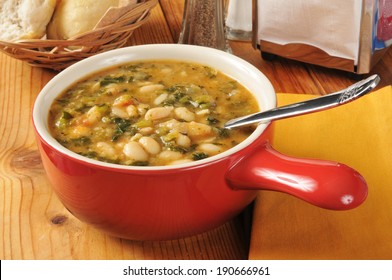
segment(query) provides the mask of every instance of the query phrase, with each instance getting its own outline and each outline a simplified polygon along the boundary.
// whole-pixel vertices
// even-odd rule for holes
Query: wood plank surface
[[[0,52],[0,134],[0,200],[0,259],[244,259],[248,256],[239,219],[235,219],[211,231],[191,237],[177,240],[156,242],[124,240],[108,236],[81,222],[70,214],[62,205],[54,194],[46,178],[37,149],[31,118],[31,111],[35,98],[42,88],[56,73],[52,71],[31,67]],[[150,20],[133,34],[129,44],[174,43],[173,37],[162,10],[158,5],[153,11]],[[172,15],[179,21],[182,15]]]
[[[40,90],[56,73],[49,70],[33,68],[0,52],[0,240],[0,259],[247,259],[247,245],[248,240],[242,216],[214,230],[195,236],[177,240],[157,242],[123,240],[105,235],[79,221],[64,208],[52,191],[45,175],[37,149],[31,118],[31,110],[35,99]],[[262,59],[259,51],[252,48],[250,43],[238,42],[231,42],[233,53],[255,65],[270,79],[277,92],[318,94],[323,95],[343,88],[356,81],[348,75],[342,72],[278,58],[269,62]],[[173,43],[177,42],[181,27],[183,0],[161,0],[159,5],[152,12],[150,20],[133,34],[128,44],[133,45],[159,43]],[[392,83],[392,48],[371,72],[379,74],[382,78],[381,86]]]

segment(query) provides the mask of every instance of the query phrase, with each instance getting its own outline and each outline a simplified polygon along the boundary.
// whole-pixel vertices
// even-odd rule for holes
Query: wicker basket
[[[122,47],[126,44],[133,31],[145,23],[148,19],[150,15],[150,10],[157,4],[158,0],[143,0],[136,4],[120,8],[110,8],[93,30],[66,40],[33,39],[10,42],[0,41],[0,50],[5,53],[13,57],[27,62],[32,66],[52,69],[58,71],[62,70],[74,63],[95,54]]]

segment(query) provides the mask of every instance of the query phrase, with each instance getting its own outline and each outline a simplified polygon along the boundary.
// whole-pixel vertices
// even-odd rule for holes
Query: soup
[[[146,166],[157,166],[177,164],[200,160],[213,156],[233,147],[249,136],[254,131],[254,126],[239,128],[228,130],[223,127],[228,120],[259,111],[257,102],[250,92],[238,82],[217,70],[201,64],[167,60],[168,61],[144,61],[131,63],[104,70],[76,83],[57,97],[51,106],[48,120],[51,133],[56,140],[67,148],[81,155],[101,161],[125,165]]]

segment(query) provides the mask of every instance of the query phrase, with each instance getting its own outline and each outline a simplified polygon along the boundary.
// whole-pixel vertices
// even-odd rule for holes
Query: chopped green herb
[[[249,92],[239,83],[207,65],[200,65],[194,62],[150,61],[131,63],[111,69],[106,69],[70,87],[54,102],[50,110],[49,125],[54,137],[64,146],[87,157],[106,162],[118,164],[141,166],[167,165],[189,160],[200,160],[210,156],[199,146],[206,142],[217,146],[221,152],[240,142],[251,134],[255,127],[228,130],[221,127],[229,119],[255,112],[259,109]],[[152,108],[171,106],[174,110],[168,117],[152,119],[145,114]],[[142,149],[146,148],[147,156],[139,157],[129,154],[132,150],[124,147],[132,141],[139,143]],[[140,90],[143,86],[161,84],[159,91],[150,91]],[[193,114],[189,119],[182,116],[181,111],[185,108]],[[153,153],[147,151],[158,151]]]
[[[134,80],[142,81],[146,81],[150,79],[153,76],[144,72],[136,72],[134,75]]]
[[[219,138],[226,138],[230,137],[231,131],[229,129],[223,128],[218,128],[218,134]]]
[[[209,125],[213,125],[219,123],[219,120],[211,116],[209,116],[208,115],[207,120],[209,124]]]
[[[217,70],[213,68],[206,66],[204,67],[205,73],[207,76],[208,77],[211,79],[216,77],[217,75]]]
[[[136,122],[133,126],[138,129],[144,128],[147,127],[152,127],[153,123],[152,120],[141,119],[140,121]]]
[[[208,155],[206,153],[202,152],[195,152],[197,153],[193,153],[192,156],[193,160],[195,160],[195,161],[203,159],[208,158]]]
[[[82,146],[87,145],[91,143],[91,139],[89,137],[83,136],[82,137],[76,138],[71,140],[74,145],[77,146]]]
[[[126,81],[126,77],[124,76],[122,76],[116,77],[107,76],[103,78],[100,82],[100,86],[104,86],[114,83],[124,83],[122,82]]]
[[[66,111],[62,111],[61,115],[57,121],[56,121],[55,125],[56,127],[61,129],[66,127],[67,126],[69,122],[73,117],[71,114]]]
[[[124,134],[126,132],[130,132],[134,133],[134,131],[132,131],[136,128],[131,127],[131,121],[127,119],[118,118],[114,118],[113,121],[116,125],[116,129],[112,137],[112,141],[114,141],[118,140],[120,136]]]

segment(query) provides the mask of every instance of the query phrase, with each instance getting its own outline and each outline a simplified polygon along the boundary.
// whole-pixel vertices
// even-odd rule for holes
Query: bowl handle
[[[299,198],[319,207],[334,210],[346,210],[354,208],[363,203],[367,196],[368,190],[367,185],[363,177],[355,170],[343,164],[330,161],[295,158],[283,155],[272,148],[268,142],[256,148],[251,154],[246,156],[233,165],[228,171],[226,175],[226,180],[229,186],[234,189],[259,190],[271,190],[287,193]]]

